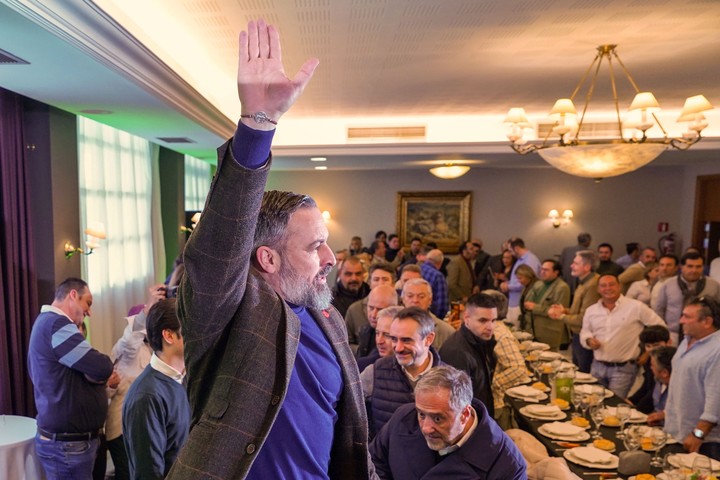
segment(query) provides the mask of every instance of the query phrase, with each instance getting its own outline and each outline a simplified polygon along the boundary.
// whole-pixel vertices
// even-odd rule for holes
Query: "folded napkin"
[[[513,387],[506,391],[523,397],[538,398],[545,396],[545,394],[539,390],[529,386],[523,385],[519,386]]]
[[[608,464],[612,462],[614,458],[612,454],[594,447],[576,447],[571,450],[572,455],[578,459],[593,464]]]
[[[540,353],[539,358],[542,360],[553,360],[557,359],[562,358],[562,354],[561,354],[557,352],[547,351],[543,351],[545,352]]]
[[[549,349],[549,345],[545,343],[540,342],[528,341],[529,342],[524,342],[528,351],[541,349]]]
[[[635,409],[630,409],[630,416],[629,420],[634,421],[638,421],[643,420],[647,417],[645,414]],[[616,407],[606,407],[606,411],[608,415],[612,416],[616,416],[617,411]]]
[[[688,468],[692,468],[693,463],[698,456],[705,456],[694,452],[693,453],[683,454],[677,454],[676,456],[682,466]],[[720,464],[717,460],[711,459],[711,467],[713,471],[720,471]]]
[[[576,372],[575,377],[576,380],[585,381],[589,381],[598,380],[590,374],[588,373],[580,372]]]
[[[586,431],[582,428],[569,423],[561,422],[552,422],[547,424],[543,428],[548,432],[556,435],[569,436],[577,436]]]
[[[584,394],[590,394],[594,393],[593,390],[594,388],[598,388],[594,385],[585,384],[581,384],[579,385],[575,385],[575,390]],[[604,390],[605,393],[608,390]]]
[[[555,405],[529,405],[525,407],[527,412],[533,415],[540,416],[553,416],[561,412],[560,408]]]

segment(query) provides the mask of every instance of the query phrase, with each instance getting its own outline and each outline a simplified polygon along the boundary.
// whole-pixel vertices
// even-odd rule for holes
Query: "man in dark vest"
[[[394,351],[394,355],[380,359],[361,373],[361,383],[368,408],[370,429],[376,432],[385,424],[399,407],[414,400],[413,391],[418,380],[433,367],[440,364],[440,357],[432,346],[435,337],[434,321],[428,312],[416,307],[410,307],[402,310],[396,315],[390,327],[390,337]]]

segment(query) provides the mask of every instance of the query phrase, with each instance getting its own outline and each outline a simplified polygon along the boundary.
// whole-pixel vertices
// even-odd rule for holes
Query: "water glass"
[[[640,442],[641,434],[638,428],[639,427],[635,425],[625,429],[624,433],[623,442],[625,447],[628,451],[632,451],[637,450],[640,446]]]
[[[650,465],[656,467],[663,467],[663,462],[659,455],[660,451],[665,445],[667,441],[667,435],[665,431],[660,428],[651,428],[646,434],[652,441],[652,447],[655,453],[651,461]]]
[[[698,455],[693,462],[692,469],[693,473],[696,475],[696,480],[706,480],[711,477],[712,471],[711,466],[711,462],[710,458],[703,455]]]
[[[573,388],[572,399],[572,403],[574,407],[575,412],[573,413],[573,417],[577,417],[580,416],[579,411],[578,413],[580,407],[582,403],[582,398],[584,394],[581,392],[577,391]]]
[[[590,415],[595,427],[594,431],[592,433],[592,438],[601,438],[600,429],[599,431],[600,425],[604,422],[606,412],[603,406],[600,403],[599,405],[595,405],[590,408]]]
[[[616,410],[616,415],[620,422],[620,428],[616,436],[619,440],[624,438],[625,423],[630,419],[631,415],[631,409],[630,405],[623,403],[617,405]]]
[[[590,406],[590,396],[591,395],[583,393],[581,397],[581,401],[580,406],[582,412],[582,416],[585,417],[587,416],[587,412]]]

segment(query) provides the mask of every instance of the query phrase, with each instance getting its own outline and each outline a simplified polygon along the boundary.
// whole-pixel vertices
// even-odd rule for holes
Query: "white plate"
[[[588,384],[597,383],[598,379],[594,377],[589,374],[581,373],[582,372],[577,372],[574,381],[574,383],[581,384]]]
[[[545,423],[538,428],[538,432],[547,437],[553,439],[557,440],[561,440],[571,442],[576,442],[588,440],[590,438],[590,434],[586,431],[584,431],[579,434],[574,436],[566,435],[561,435],[549,432],[546,427],[548,426]]]
[[[631,418],[626,421],[626,424],[641,424],[647,422],[648,415],[645,414],[634,409],[632,409],[631,414]],[[609,407],[611,406],[605,408],[611,416],[616,414],[616,407]],[[618,425],[614,426],[602,424],[605,426],[612,428],[620,426]]]
[[[682,454],[677,454],[670,456],[668,460],[670,464],[677,468],[692,468],[687,466],[681,461],[682,457],[690,456],[691,454],[680,453]],[[720,473],[720,463],[716,460],[711,460],[712,464],[715,468],[712,469],[714,474]]]
[[[540,342],[524,341],[526,342],[522,342],[522,344],[525,348],[525,350],[529,352],[534,351],[545,351],[550,350],[550,346],[547,344]]]
[[[547,421],[559,420],[563,420],[567,418],[567,414],[561,411],[556,413],[551,416],[540,416],[527,412],[527,406],[526,406],[519,409],[519,412],[523,415],[529,418],[538,420]]]
[[[605,464],[601,464],[593,463],[586,462],[576,457],[572,453],[572,449],[568,449],[563,452],[563,457],[567,460],[576,464],[590,468],[597,469],[617,469],[619,464],[619,457],[612,454],[613,460],[609,463]]]
[[[537,402],[545,400],[548,398],[548,395],[538,390],[539,395],[535,397],[529,397],[523,396],[518,393],[511,388],[505,391],[508,396],[528,402]]]
[[[562,354],[558,352],[546,351],[542,351],[539,355],[539,359],[543,361],[550,361],[563,358]]]

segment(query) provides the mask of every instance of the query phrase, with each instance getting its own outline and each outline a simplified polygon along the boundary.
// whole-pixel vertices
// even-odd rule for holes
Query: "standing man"
[[[703,258],[698,252],[690,252],[682,256],[681,261],[680,274],[666,281],[660,286],[655,302],[652,306],[656,313],[666,321],[671,337],[672,344],[678,345],[680,337],[680,319],[685,301],[690,298],[700,296],[710,297],[716,301],[720,300],[720,284],[715,280],[704,275],[704,263]]]
[[[401,406],[371,444],[371,452],[381,479],[460,479],[519,480],[527,478],[525,460],[515,444],[490,417],[482,403],[473,398],[471,382],[466,373],[449,366],[441,366],[433,369],[419,381],[415,389],[414,404]]]
[[[631,265],[635,263],[639,260],[640,254],[640,248],[639,243],[635,242],[631,242],[626,244],[626,255],[622,256],[616,260],[616,263],[624,269],[626,269]]]
[[[92,348],[83,336],[79,328],[85,316],[90,316],[93,297],[86,282],[77,278],[67,278],[57,287],[52,305],[42,305],[40,314],[33,325],[29,344],[28,363],[30,377],[33,384],[35,403],[38,411],[37,418],[38,433],[35,438],[35,448],[46,475],[50,480],[69,478],[84,480],[91,479],[101,432],[108,412],[108,404],[105,385],[112,376],[116,377],[110,382],[116,385],[120,379],[113,372],[113,365],[109,357]]]
[[[526,311],[526,325],[529,325],[536,340],[550,345],[552,351],[558,351],[560,345],[568,341],[567,329],[564,324],[548,317],[548,312],[551,306],[558,304],[568,308],[570,301],[570,288],[560,276],[561,267],[558,261],[547,259],[542,262],[539,275],[541,282],[535,283],[525,297],[524,307]]]
[[[390,338],[390,328],[392,321],[399,311],[403,310],[403,306],[395,305],[382,309],[377,315],[377,321],[375,329],[375,341],[376,349],[369,355],[357,359],[358,364],[358,368],[361,374],[368,366],[373,364],[379,359],[393,355],[393,351],[392,342]]]
[[[577,253],[571,265],[572,275],[578,278],[578,285],[572,303],[569,308],[560,304],[553,305],[548,311],[548,316],[553,319],[563,321],[571,333],[572,353],[573,363],[578,366],[580,371],[589,374],[593,357],[592,351],[581,345],[579,334],[583,324],[583,317],[587,308],[596,303],[599,298],[599,294],[597,288],[599,276],[592,271],[595,261],[595,253],[591,250],[584,250]]]
[[[435,335],[433,321],[428,313],[415,307],[404,309],[397,313],[390,326],[390,334],[394,355],[379,359],[372,365],[366,368],[361,375],[362,389],[369,407],[373,431],[378,432],[400,406],[413,400],[413,390],[417,381],[433,367],[440,364],[440,357],[432,345]]]
[[[436,349],[440,349],[446,340],[455,333],[455,329],[448,323],[434,315],[430,310],[433,294],[429,283],[421,278],[408,280],[404,285],[401,296],[402,304],[406,307],[417,307],[428,313],[434,322],[435,328],[435,338],[433,344]]]
[[[348,340],[351,348],[356,352],[360,341],[360,332],[369,325],[368,308],[368,304],[369,294],[363,298],[351,304],[348,308],[344,316],[348,335]],[[393,285],[393,268],[386,263],[378,263],[370,266],[369,271],[369,287],[371,291],[380,285]]]
[[[665,411],[665,430],[675,438],[681,441],[688,452],[698,452],[720,461],[720,432],[716,427],[720,419],[720,339],[720,307],[717,301],[709,298],[692,298],[685,306],[680,320],[685,336],[672,361],[672,376]]]
[[[618,276],[624,271],[624,268],[612,260],[613,248],[611,244],[607,243],[601,243],[598,247],[598,256],[599,262],[596,271],[599,275],[610,274]]]
[[[565,247],[562,251],[560,257],[560,262],[563,279],[570,289],[571,293],[575,290],[577,279],[571,275],[571,265],[574,258],[578,251],[589,249],[592,239],[590,234],[586,232],[578,233],[577,240],[577,245]]]
[[[444,254],[438,249],[432,249],[427,253],[427,257],[425,261],[421,266],[421,272],[424,279],[430,284],[432,291],[432,300],[430,310],[436,317],[443,319],[449,310],[448,297],[448,284],[446,279],[440,270],[444,260]]]
[[[475,256],[475,248],[471,242],[464,242],[459,249],[459,254],[450,260],[447,266],[448,275],[447,280],[450,302],[459,301],[465,301],[472,293],[474,282],[474,270],[471,262]]]
[[[679,260],[677,256],[673,254],[663,254],[658,261],[658,277],[657,281],[651,290],[651,300],[650,304],[652,308],[656,304],[660,290],[660,288],[664,283],[677,275],[679,268]]]
[[[270,146],[276,124],[301,94],[318,64],[318,59],[309,59],[291,81],[284,73],[278,31],[262,21],[248,23],[248,31],[240,34],[238,90],[243,112],[233,141],[220,149],[220,160],[202,217],[184,249],[186,272],[178,293],[178,312],[182,326],[192,418],[189,438],[167,477],[171,479],[196,479],[199,475],[216,479],[297,478],[366,479],[375,475],[367,450],[367,422],[356,363],[348,343],[342,317],[330,304],[331,292],[326,279],[336,261],[327,243],[328,231],[315,201],[310,196],[274,191],[263,194],[271,163]]]
[[[150,363],[131,385],[123,406],[123,436],[128,456],[131,478],[140,480],[165,478],[187,438],[190,422],[190,408],[183,382],[185,371],[183,338],[176,310],[176,299],[162,299],[150,309],[147,316],[147,339],[153,351]]]
[[[398,294],[391,285],[381,284],[373,288],[367,298],[368,299],[366,312],[368,323],[360,328],[357,337],[357,343],[356,358],[361,358],[369,355],[375,351],[375,329],[377,325],[378,315],[381,310],[398,304]]]
[[[501,282],[500,287],[501,291],[508,294],[509,302],[507,321],[516,326],[520,325],[518,319],[520,313],[520,297],[524,288],[518,279],[516,273],[519,266],[524,264],[527,265],[537,274],[540,268],[540,262],[536,255],[527,249],[524,242],[521,238],[512,238],[509,243],[510,249],[516,261],[513,267],[509,281]]]
[[[664,325],[664,321],[659,317],[646,305],[640,301],[623,296],[617,276],[605,275],[598,279],[598,290],[601,300],[588,308],[584,316],[580,338],[582,344],[593,350],[593,359],[590,373],[621,398],[626,398],[628,393],[634,382],[637,371],[635,360],[640,354],[638,339],[645,326],[654,325]]]
[[[657,254],[654,248],[650,247],[645,247],[642,251],[638,262],[631,265],[622,272],[618,277],[621,286],[622,292],[625,295],[632,283],[643,280],[645,276],[646,265],[656,262],[657,258]]]
[[[363,265],[359,258],[355,256],[351,256],[344,260],[338,273],[338,279],[332,292],[332,304],[344,318],[347,310],[353,303],[366,297],[369,293],[371,288],[364,280],[365,272]]]

